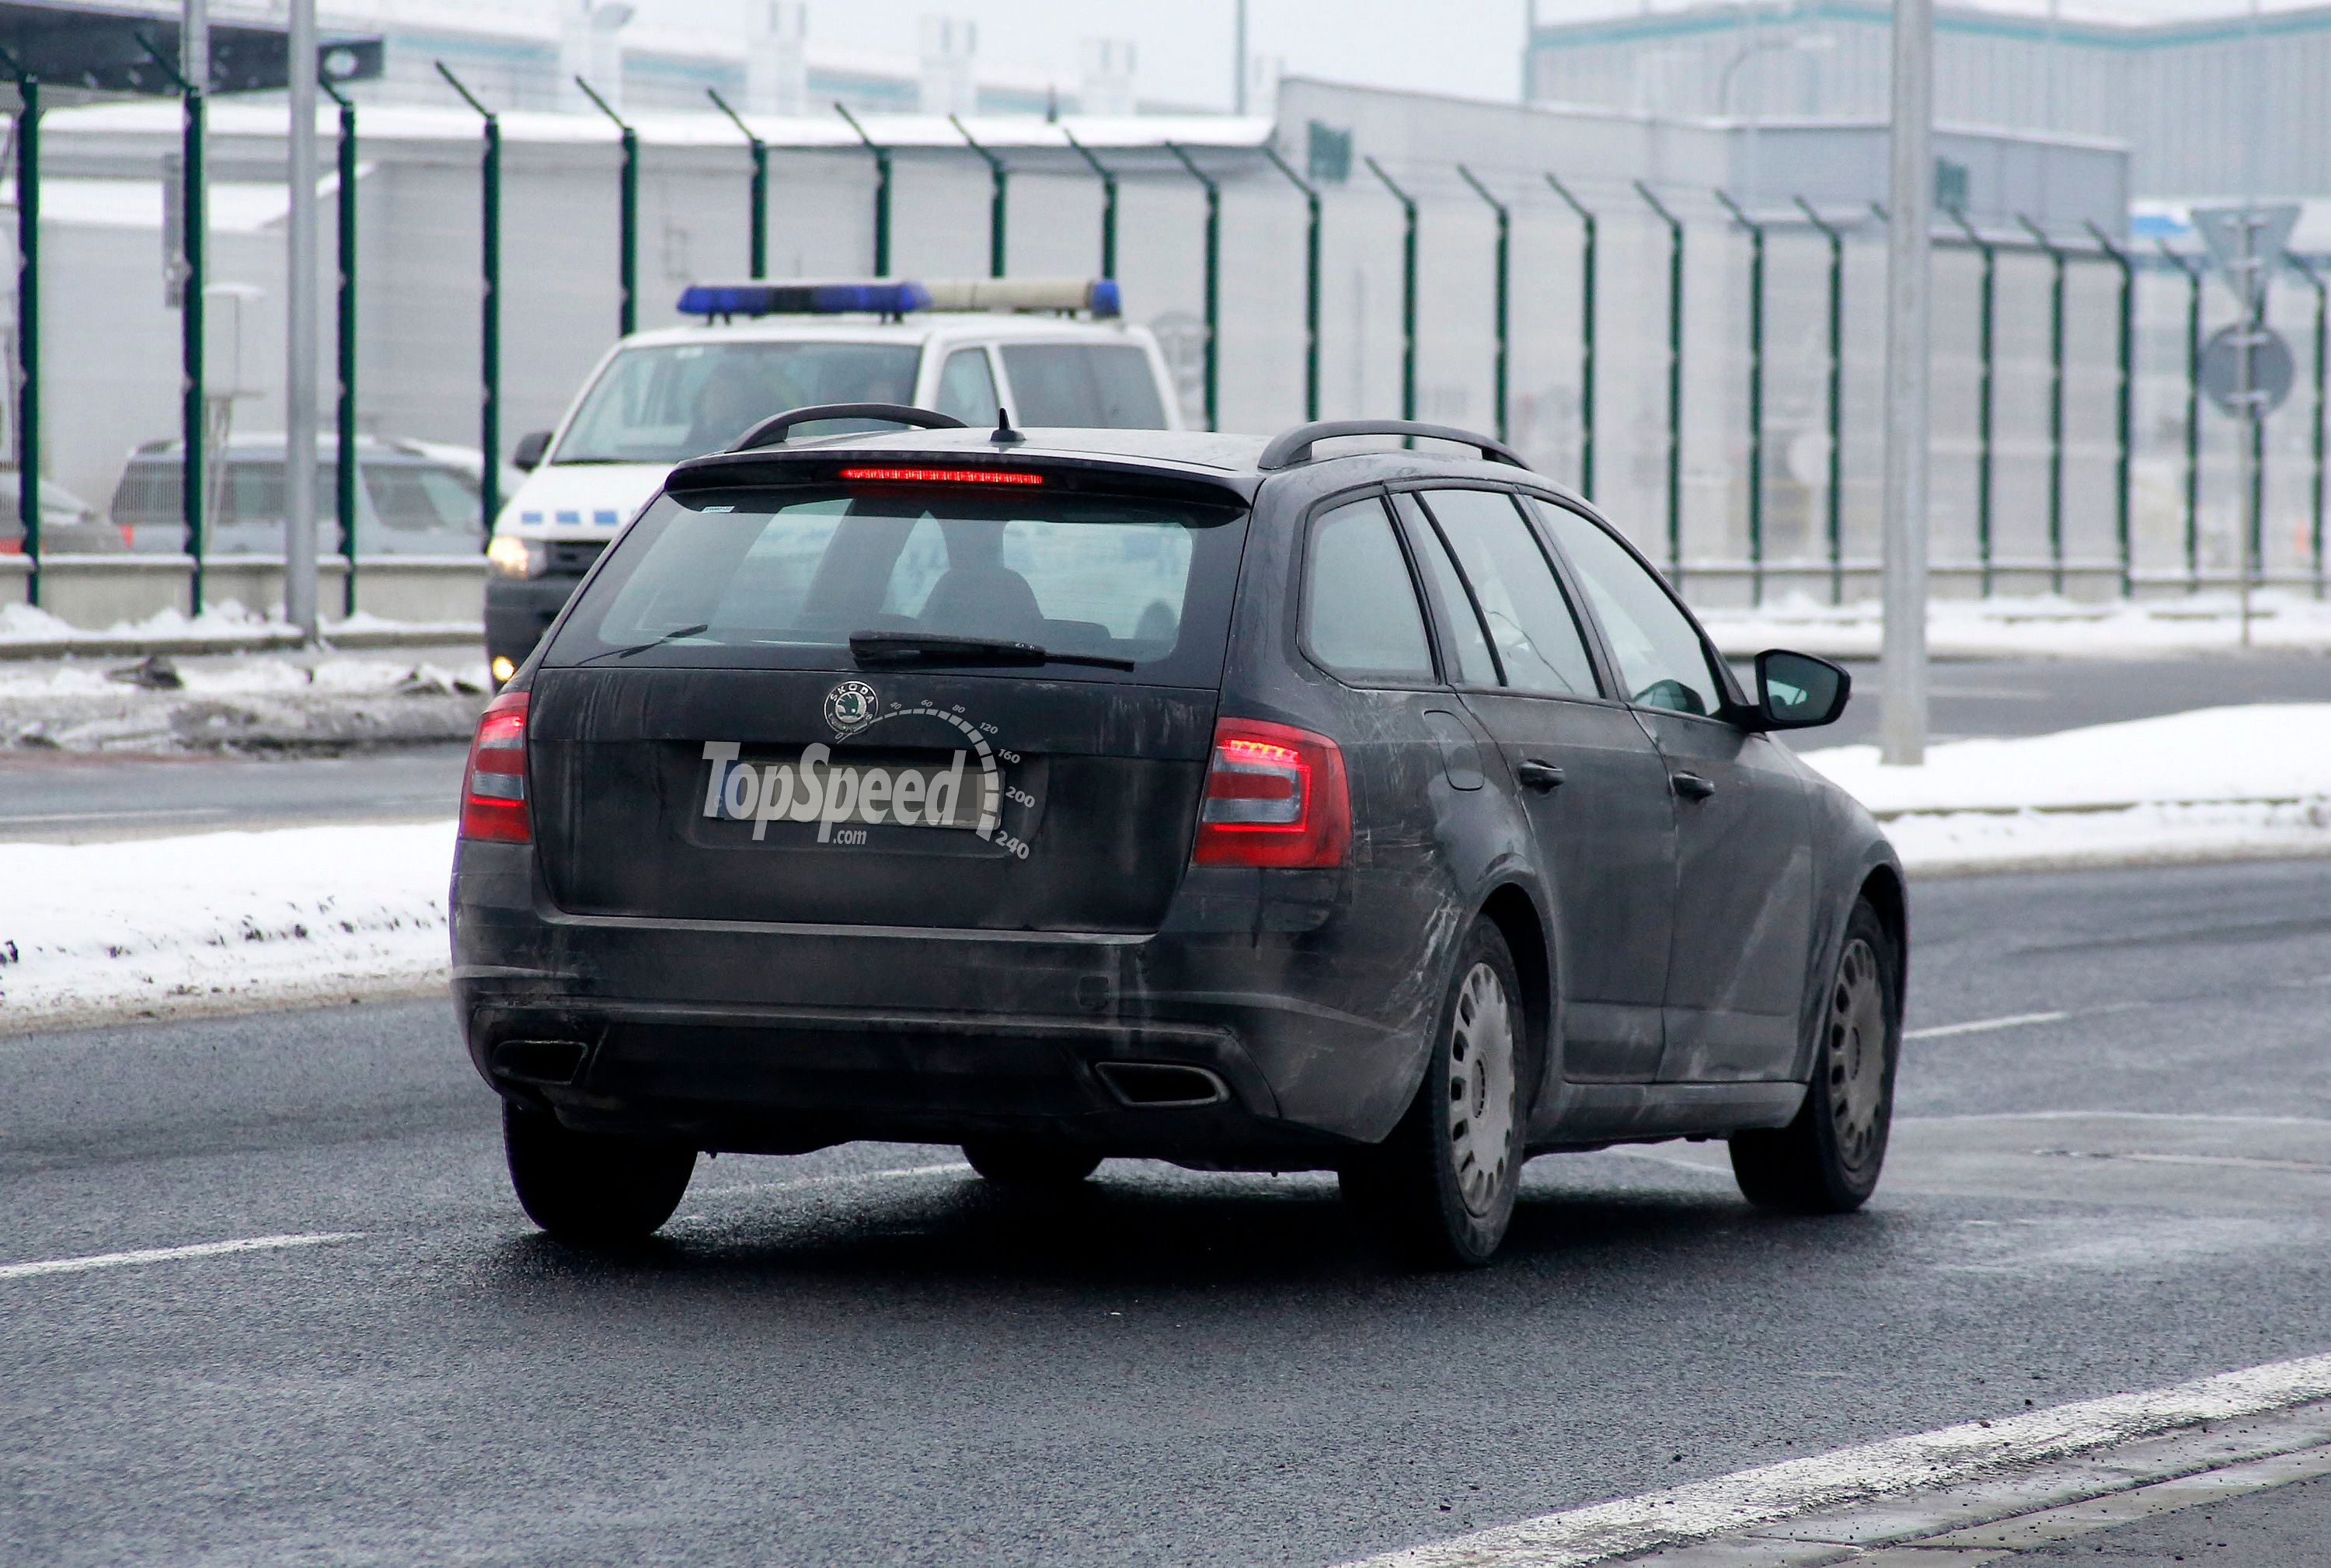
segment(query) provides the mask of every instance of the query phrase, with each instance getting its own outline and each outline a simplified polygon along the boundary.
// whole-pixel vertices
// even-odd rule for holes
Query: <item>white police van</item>
[[[524,660],[603,548],[659,489],[674,462],[729,446],[764,419],[796,407],[850,403],[907,404],[945,412],[973,424],[993,424],[1005,413],[1015,425],[1178,429],[1182,424],[1168,369],[1150,332],[1122,322],[1118,286],[1109,280],[991,280],[924,282],[887,280],[690,285],[678,308],[700,322],[627,336],[602,359],[556,430],[525,435],[513,457],[527,477],[500,512],[489,550],[485,641],[498,682]],[[878,422],[837,420],[800,426],[794,434],[820,435],[883,428]]]

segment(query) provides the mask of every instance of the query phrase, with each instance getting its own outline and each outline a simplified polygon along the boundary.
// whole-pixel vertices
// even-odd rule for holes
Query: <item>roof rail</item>
[[[755,424],[728,451],[741,452],[783,443],[792,427],[804,423],[847,419],[878,420],[905,426],[933,430],[966,428],[965,421],[951,415],[914,406],[884,403],[846,403],[798,407]]]
[[[1360,419],[1307,423],[1282,432],[1268,443],[1259,461],[1259,467],[1267,472],[1310,461],[1312,446],[1320,441],[1357,436],[1399,436],[1432,439],[1473,447],[1487,460],[1527,470],[1528,465],[1512,448],[1494,439],[1452,426],[1396,419]]]

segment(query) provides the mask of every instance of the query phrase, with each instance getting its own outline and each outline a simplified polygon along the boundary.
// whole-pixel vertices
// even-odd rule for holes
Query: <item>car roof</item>
[[[1269,442],[1260,436],[1205,432],[1040,426],[1019,431],[1022,441],[998,444],[988,429],[974,427],[857,432],[807,439],[739,453],[714,453],[690,460],[674,470],[673,481],[685,484],[690,475],[719,470],[721,480],[742,479],[753,467],[780,468],[794,461],[851,453],[946,460],[971,457],[1053,457],[1113,468],[1145,468],[1224,485],[1251,499],[1267,480],[1301,477],[1323,490],[1345,484],[1432,478],[1527,483],[1574,501],[1580,499],[1571,489],[1530,470],[1474,458],[1395,448],[1364,448],[1310,459],[1280,470],[1266,470],[1259,466]]]
[[[622,340],[621,347],[698,344],[710,342],[842,342],[918,346],[934,340],[1052,339],[1077,341],[1122,341],[1137,329],[1117,319],[1104,321],[1033,313],[994,311],[947,312],[924,311],[901,318],[866,315],[804,317],[775,316],[689,323],[636,332]]]

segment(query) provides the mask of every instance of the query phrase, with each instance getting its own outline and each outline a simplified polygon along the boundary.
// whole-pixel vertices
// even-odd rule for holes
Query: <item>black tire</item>
[[[1100,1163],[1101,1156],[1062,1144],[1033,1139],[999,1137],[970,1140],[961,1146],[966,1160],[982,1178],[1004,1186],[1032,1190],[1073,1188],[1093,1174]]]
[[[585,1245],[612,1245],[642,1240],[671,1219],[691,1181],[698,1152],[685,1145],[653,1139],[579,1132],[566,1127],[546,1111],[505,1099],[503,1118],[506,1155],[512,1183],[522,1207],[542,1230],[561,1240]]]
[[[1901,1032],[1901,956],[1870,903],[1859,899],[1850,916],[1837,962],[1823,994],[1808,1093],[1797,1117],[1784,1129],[1740,1133],[1729,1138],[1732,1164],[1743,1195],[1760,1208],[1800,1214],[1842,1213],[1860,1208],[1878,1185],[1888,1144]]]
[[[1403,1118],[1384,1143],[1348,1159],[1339,1170],[1339,1189],[1371,1236],[1415,1265],[1441,1269],[1478,1268],[1490,1261],[1504,1240],[1513,1212],[1526,1146],[1527,1122],[1537,1058],[1516,965],[1500,931],[1486,918],[1477,918],[1464,939],[1439,1020],[1425,1078]],[[1493,980],[1503,1012],[1504,1045],[1497,1045],[1485,985]]]

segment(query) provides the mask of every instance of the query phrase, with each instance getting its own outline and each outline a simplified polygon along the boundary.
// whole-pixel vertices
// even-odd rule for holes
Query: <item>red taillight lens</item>
[[[1348,851],[1351,827],[1347,783],[1339,748],[1327,737],[1289,727],[1254,720],[1223,718],[1216,725],[1193,857],[1194,864],[1313,869],[1341,866]]]
[[[469,755],[462,794],[459,832],[465,839],[519,843],[530,842],[530,824],[525,784],[526,723],[529,694],[522,691],[498,696],[481,714]]]

